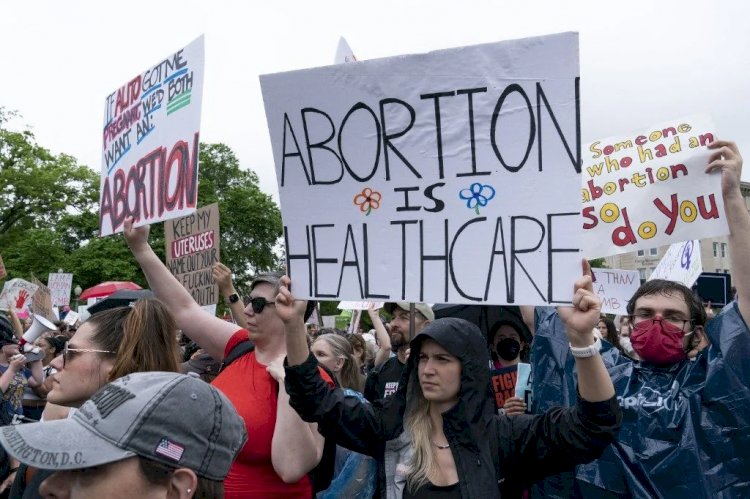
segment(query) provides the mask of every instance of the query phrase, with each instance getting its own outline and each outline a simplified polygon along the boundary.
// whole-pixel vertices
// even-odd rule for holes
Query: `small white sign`
[[[649,280],[656,279],[664,279],[683,283],[686,287],[691,287],[703,271],[701,260],[701,254],[699,240],[691,240],[685,242],[672,244],[667,252],[663,257],[649,278]]]
[[[595,293],[602,301],[602,313],[624,315],[626,308],[628,302],[640,285],[640,280],[638,271],[597,268],[593,268],[592,272],[593,288]]]
[[[19,278],[15,278],[5,282],[0,298],[0,306],[14,310],[16,314],[24,310],[28,310],[33,302],[32,297],[37,290],[38,286],[25,280]]]
[[[384,302],[357,301],[343,301],[338,304],[337,308],[341,310],[367,310],[371,308],[378,310],[384,306]]]

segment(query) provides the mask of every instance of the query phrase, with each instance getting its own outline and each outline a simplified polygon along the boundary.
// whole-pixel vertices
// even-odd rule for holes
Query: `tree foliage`
[[[30,131],[14,131],[7,128],[8,120],[16,115],[0,108],[0,249],[9,277],[29,278],[32,273],[45,282],[49,272],[56,272],[60,269],[74,274],[74,283],[86,288],[107,280],[124,280],[146,285],[145,278],[120,235],[98,238],[98,223],[99,174],[65,154],[56,155],[39,145]],[[219,202],[221,223],[221,260],[235,272],[238,287],[242,288],[255,273],[277,268],[279,263],[275,250],[281,233],[281,214],[272,198],[260,190],[257,176],[253,171],[242,170],[233,151],[224,144],[201,144],[198,203],[200,207],[215,202]],[[158,222],[151,227],[151,244],[160,257],[164,258],[164,225]]]

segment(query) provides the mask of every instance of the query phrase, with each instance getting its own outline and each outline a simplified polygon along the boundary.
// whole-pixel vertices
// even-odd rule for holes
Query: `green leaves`
[[[60,269],[74,273],[74,283],[85,288],[107,280],[130,280],[146,286],[145,279],[121,236],[98,238],[99,174],[67,154],[56,155],[37,144],[33,132],[9,130],[6,125],[16,114],[0,108],[0,250],[10,277],[29,278],[32,273],[45,283],[48,273]],[[257,176],[252,170],[241,169],[237,157],[227,145],[220,144],[201,144],[198,201],[200,207],[217,201],[220,207],[221,227],[221,260],[235,272],[235,286],[242,291],[255,273],[277,268],[280,263],[277,251],[282,229],[281,214],[272,197],[260,190]],[[152,225],[151,243],[155,251],[163,258],[164,248],[163,224]]]

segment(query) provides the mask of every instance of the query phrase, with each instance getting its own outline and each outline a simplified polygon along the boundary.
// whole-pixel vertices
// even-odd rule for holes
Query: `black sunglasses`
[[[275,303],[274,301],[270,301],[262,297],[255,297],[248,300],[251,306],[254,313],[259,314],[264,310],[267,305],[274,305]]]

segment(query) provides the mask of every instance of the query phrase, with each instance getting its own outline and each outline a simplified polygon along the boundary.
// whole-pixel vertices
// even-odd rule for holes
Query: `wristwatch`
[[[232,304],[233,304],[239,301],[239,296],[237,293],[233,293],[228,296],[228,301]]]
[[[599,353],[601,349],[601,341],[597,336],[595,342],[591,345],[587,347],[581,347],[581,348],[570,346],[570,350],[573,357],[578,358],[588,358],[593,356]]]

